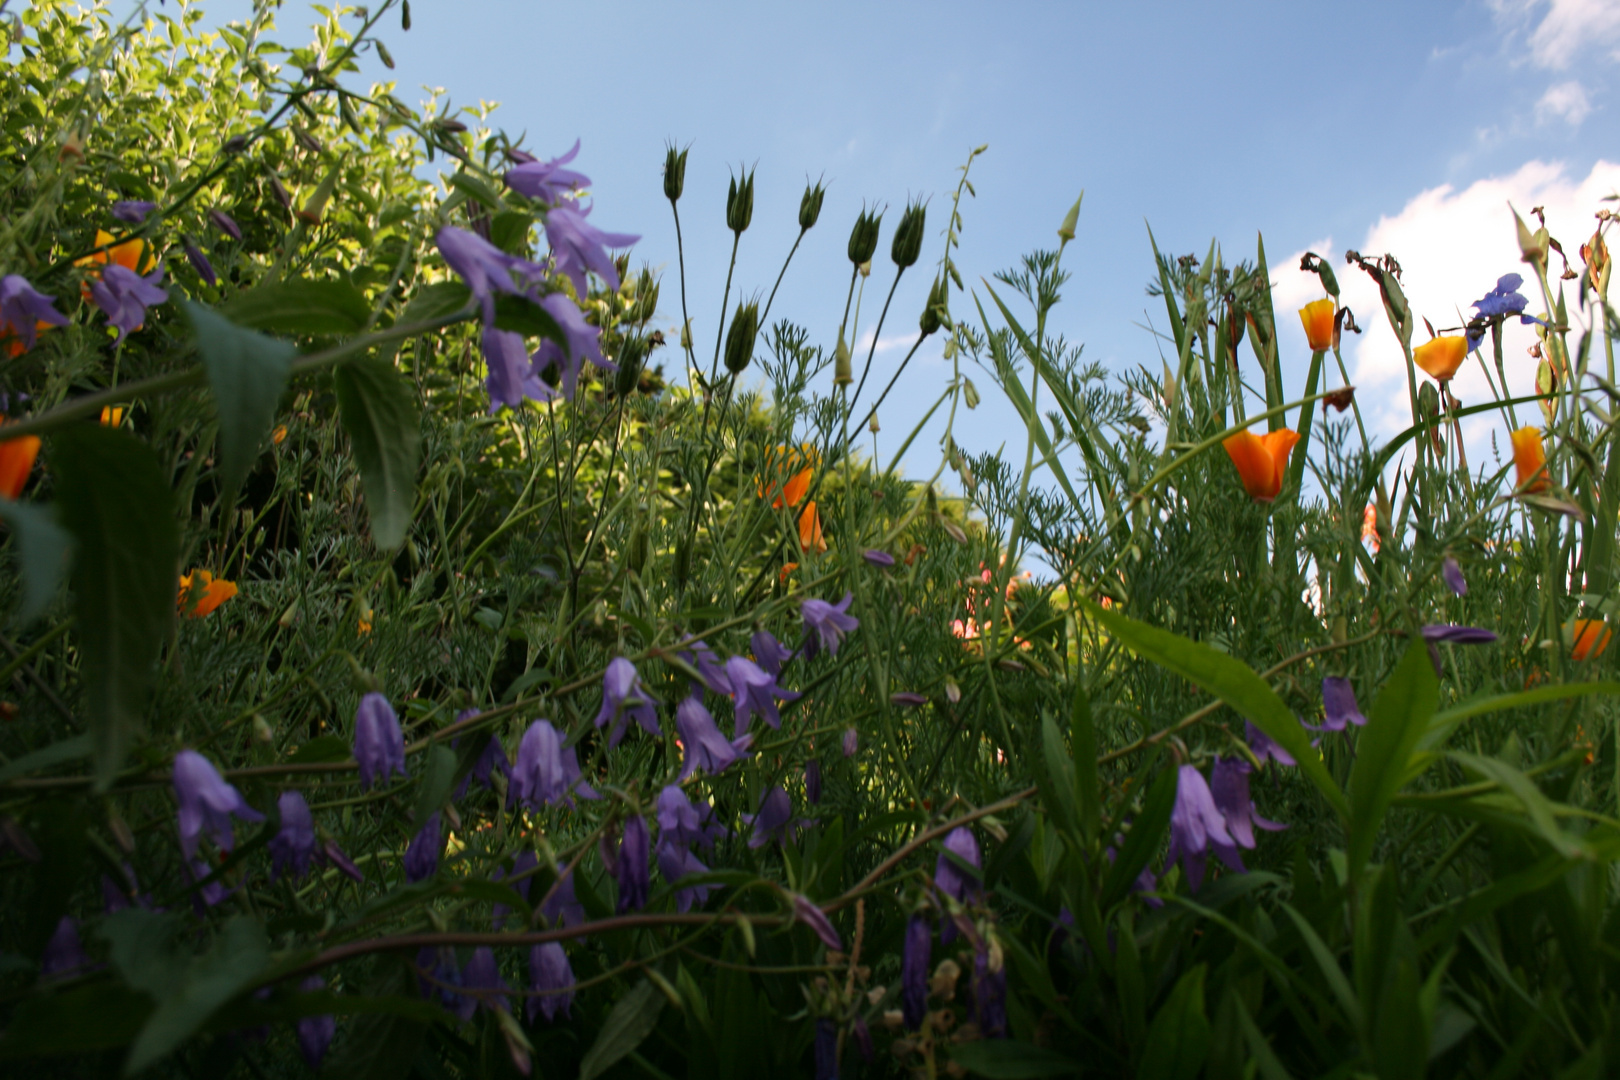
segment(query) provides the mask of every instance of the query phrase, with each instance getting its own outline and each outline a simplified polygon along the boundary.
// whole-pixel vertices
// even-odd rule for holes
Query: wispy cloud
[[[1612,0],[1495,0],[1492,4],[1499,21],[1514,29],[1520,29],[1535,24],[1528,37],[1531,61],[1544,69],[1561,70],[1568,68],[1583,50],[1590,47],[1609,50],[1610,59],[1620,59],[1620,7]]]
[[[1537,121],[1543,123],[1560,118],[1572,126],[1579,126],[1592,109],[1586,92],[1580,82],[1571,80],[1550,86],[1536,104]]]

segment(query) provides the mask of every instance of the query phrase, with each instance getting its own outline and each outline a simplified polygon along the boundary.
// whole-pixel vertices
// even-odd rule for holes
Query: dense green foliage
[[[709,299],[618,258],[571,282],[565,260],[493,298],[450,253],[461,242],[491,258],[538,259],[564,200],[526,197],[503,177],[527,156],[481,114],[344,84],[409,7],[337,8],[306,49],[271,44],[273,4],[214,34],[183,4],[132,28],[53,0],[9,19],[0,163],[0,271],[51,296],[63,323],[28,337],[8,307],[0,481],[8,553],[0,590],[14,618],[0,633],[0,1062],[33,1075],[296,1076],[313,1066],[341,1077],[670,1076],[1603,1076],[1620,1069],[1620,723],[1609,643],[1620,501],[1606,215],[1566,279],[1548,278],[1549,238],[1520,223],[1533,312],[1544,312],[1542,396],[1475,407],[1546,442],[1546,476],[1462,464],[1455,401],[1419,376],[1397,264],[1369,258],[1388,321],[1410,360],[1413,427],[1385,446],[1367,441],[1333,341],[1313,354],[1304,388],[1285,387],[1263,249],[1253,265],[1148,253],[1170,327],[1163,376],[1111,376],[1051,332],[1078,202],[1050,248],[970,291],[954,254],[970,216],[972,152],[949,198],[853,223],[845,325],[831,343],[769,314],[740,282]],[[940,333],[953,371],[929,415],[948,418],[935,476],[909,479],[859,449],[888,390],[920,376],[849,350],[903,273],[934,278],[916,341]],[[507,332],[580,368],[572,396],[554,395],[567,371],[536,361],[530,399],[490,408],[492,335]],[[973,378],[1009,400],[1027,426],[1024,454],[971,456],[953,440],[981,400]],[[1302,436],[1259,500],[1223,446],[1250,424]],[[168,295],[116,332],[104,291],[151,255]],[[738,698],[752,740],[694,770],[693,708],[727,729]],[[763,692],[781,724],[748,714],[744,676],[778,639],[796,653]],[[693,853],[667,810],[672,791],[721,828]],[[666,326],[717,300],[726,333],[710,347]],[[313,813],[303,868],[286,862],[290,791]],[[812,187],[800,211],[801,243],[842,243]],[[405,758],[396,772],[374,743],[379,703],[397,713]],[[726,224],[747,244],[755,177],[732,181]],[[670,149],[663,184],[672,207],[720,194],[682,190],[686,153]],[[1323,679],[1349,679],[1367,717],[1345,729]],[[598,716],[623,657],[640,675],[627,707]],[[578,310],[607,364],[581,364],[565,313]],[[185,831],[201,789],[238,816]],[[1499,314],[1473,323],[1504,387]],[[824,608],[846,595],[852,626],[833,649]],[[570,753],[590,791],[532,793],[567,772]],[[1259,813],[1288,829],[1248,835],[1250,785]]]

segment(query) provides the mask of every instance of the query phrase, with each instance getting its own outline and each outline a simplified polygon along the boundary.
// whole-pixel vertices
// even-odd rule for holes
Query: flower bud
[[[293,198],[279,179],[275,174],[270,174],[269,179],[269,184],[273,195],[276,200],[284,209],[291,210],[293,206]]]
[[[683,325],[680,338],[680,345],[683,351],[690,352],[693,346],[693,340],[691,330],[691,321],[688,319]]]
[[[1532,233],[1515,209],[1514,214],[1519,244],[1523,261],[1534,266],[1542,266],[1546,264],[1551,241],[1549,232],[1544,225]]]
[[[924,311],[919,320],[920,331],[926,336],[934,333],[949,319],[948,310],[948,287],[944,278],[937,275],[928,297]]]
[[[879,433],[881,429],[879,423],[878,413],[873,412],[868,425],[869,431],[874,435]]]
[[[757,302],[739,303],[726,338],[724,355],[726,368],[734,376],[740,374],[750,364],[758,328],[759,315]]]
[[[893,236],[891,244],[891,260],[902,270],[915,264],[919,256],[925,230],[926,206],[920,200],[907,206]]]
[[[409,0],[403,0],[401,23],[402,30],[407,32],[411,29],[412,21]]]
[[[835,353],[835,367],[834,384],[840,386],[848,386],[853,380],[851,351],[846,342],[843,328],[840,327]]]
[[[1067,213],[1058,231],[1059,237],[1064,244],[1074,239],[1083,196],[1083,191],[1081,195]]]
[[[881,221],[881,213],[870,213],[864,210],[858,217],[851,234],[847,250],[850,261],[857,266],[870,261],[876,248],[879,236]]]
[[[222,148],[224,152],[234,154],[243,152],[246,148],[248,144],[248,137],[244,134],[238,134],[230,138],[224,143]]]
[[[666,146],[666,160],[664,168],[663,185],[664,195],[673,203],[678,201],[684,191],[684,177],[687,159],[688,149],[677,150],[672,143]]]
[[[303,208],[297,211],[297,215],[305,224],[318,225],[323,216],[325,208],[335,189],[341,165],[335,164],[322,180]]]
[[[872,269],[872,261],[869,259],[857,265],[857,269],[863,279],[869,277]]]
[[[819,181],[812,185],[808,185],[802,198],[799,213],[799,222],[801,229],[807,231],[815,225],[819,217],[825,193],[825,189]]]
[[[380,39],[373,39],[373,44],[377,52],[379,59],[383,62],[384,66],[390,70],[394,70],[395,63],[391,55]]]
[[[754,179],[752,171],[744,174],[741,183],[734,176],[731,180],[727,200],[727,225],[734,233],[739,234],[747,229],[751,222],[754,199]]]
[[[615,378],[615,391],[619,397],[626,397],[637,389],[641,371],[648,352],[647,340],[638,336],[624,338],[616,360],[618,367]]]

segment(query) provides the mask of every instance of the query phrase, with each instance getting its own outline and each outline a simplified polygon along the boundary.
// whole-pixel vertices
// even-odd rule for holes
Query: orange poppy
[[[284,442],[287,436],[288,432],[286,425],[279,425],[272,431],[272,441],[274,445],[279,445]]]
[[[13,501],[19,497],[27,481],[41,445],[41,440],[35,436],[24,436],[0,442],[0,494]],[[5,423],[1,417],[0,423]]]
[[[779,580],[785,584],[788,578],[798,567],[798,563],[794,562],[787,562],[779,569]]]
[[[808,490],[812,476],[812,471],[811,467],[805,467],[789,479],[771,505],[773,509],[781,509],[784,505],[796,507],[804,498]]]
[[[183,614],[191,618],[201,618],[211,613],[227,600],[238,594],[238,587],[230,581],[214,578],[210,571],[196,569],[192,574],[182,575],[179,580],[179,591],[177,603]]]
[[[18,336],[12,323],[7,320],[0,320],[0,342],[3,342],[8,357],[14,358],[26,352],[27,348]],[[36,336],[55,328],[53,324],[40,320],[36,320]]]
[[[1535,493],[1547,490],[1550,486],[1550,479],[1545,470],[1546,458],[1540,431],[1533,427],[1527,426],[1510,433],[1517,476],[1517,486],[1524,491]]]
[[[113,235],[98,228],[94,245],[102,249],[75,261],[76,266],[90,268],[93,275],[100,276],[94,267],[115,263],[143,276],[150,271],[157,262],[142,239],[135,238],[108,248],[114,239]],[[87,302],[91,300],[91,292],[87,282],[81,286],[81,294]]]
[[[827,550],[815,501],[807,503],[799,518],[799,535],[802,549],[823,552]]]
[[[124,407],[108,406],[101,409],[100,420],[101,426],[116,427],[120,426],[124,413]]]
[[[1574,635],[1571,655],[1574,660],[1583,661],[1601,656],[1605,650],[1612,636],[1612,631],[1602,619],[1576,619],[1574,623]]]
[[[1280,493],[1290,452],[1299,439],[1299,434],[1285,427],[1259,437],[1245,430],[1225,439],[1223,445],[1236,468],[1245,490],[1255,501],[1270,502]]]
[[[1374,556],[1379,553],[1381,542],[1377,530],[1377,516],[1375,507],[1369,504],[1365,509],[1362,526],[1361,537]]]
[[[1466,337],[1461,336],[1440,336],[1416,348],[1413,353],[1413,361],[1432,378],[1439,382],[1447,382],[1453,377],[1466,357],[1468,349]]]
[[[1310,347],[1313,351],[1327,351],[1333,347],[1334,327],[1336,311],[1336,304],[1330,297],[1308,303],[1299,313]]]

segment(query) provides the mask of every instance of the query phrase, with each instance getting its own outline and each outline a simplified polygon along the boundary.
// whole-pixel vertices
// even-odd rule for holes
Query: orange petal
[[[1600,656],[1605,650],[1612,636],[1612,631],[1603,620],[1585,619],[1577,619],[1574,624],[1575,630],[1572,656],[1575,661],[1582,661]]]
[[[788,506],[797,506],[804,498],[808,490],[812,476],[812,471],[811,467],[806,467],[788,480],[783,490],[783,496]]]
[[[827,550],[815,502],[813,500],[807,503],[799,519],[799,534],[802,549],[823,552]]]
[[[40,438],[33,436],[23,436],[0,443],[0,495],[13,500],[18,498],[26,484],[41,445]]]
[[[1312,351],[1326,351],[1332,348],[1336,305],[1332,299],[1324,298],[1310,303],[1298,311]]]
[[[1444,336],[1438,337],[1414,349],[1413,360],[1418,366],[1438,382],[1448,382],[1460,367],[1467,354],[1467,339],[1462,336]]]
[[[1245,430],[1223,440],[1223,445],[1238,471],[1240,480],[1249,496],[1257,501],[1272,502],[1281,490],[1289,454],[1299,438],[1298,434],[1288,429],[1279,429],[1260,438]]]
[[[1546,459],[1540,432],[1535,427],[1527,426],[1510,433],[1517,476],[1517,486],[1528,492],[1535,493],[1547,490],[1550,486],[1550,480],[1544,468]]]

